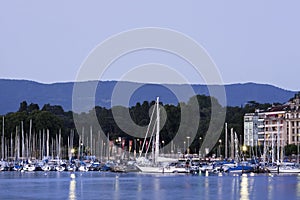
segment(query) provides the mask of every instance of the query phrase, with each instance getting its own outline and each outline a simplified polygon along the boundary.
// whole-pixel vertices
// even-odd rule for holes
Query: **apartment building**
[[[290,144],[297,144],[300,140],[300,101],[299,96],[298,98],[294,98],[289,104],[290,109],[285,113],[286,126],[287,138],[287,143]]]
[[[244,117],[244,145],[252,147],[261,145],[274,146],[278,146],[283,147],[289,144],[296,144],[300,143],[300,99],[298,94],[294,98],[284,105],[275,106],[266,111],[255,110],[255,113],[246,113]]]

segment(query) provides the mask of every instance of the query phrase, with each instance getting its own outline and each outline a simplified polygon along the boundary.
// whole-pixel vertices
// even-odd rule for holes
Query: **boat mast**
[[[228,132],[227,123],[225,123],[225,157],[227,160],[228,156],[228,149],[227,144],[228,136]]]
[[[272,131],[271,136],[271,150],[272,156],[271,157],[272,163],[275,163],[275,157],[274,144],[275,140],[274,142],[274,134]]]
[[[29,139],[28,143],[29,141],[28,146],[28,153],[27,157],[31,156],[30,157],[34,156],[32,154],[32,149],[36,149],[34,148],[33,147],[35,146],[34,133],[32,138],[32,119],[30,119],[29,130]],[[31,146],[31,142],[33,143]]]
[[[21,150],[22,156],[24,159],[25,155],[25,143],[24,132],[24,128],[23,121],[21,121],[21,136],[22,140],[21,145]]]
[[[157,162],[159,155],[159,139],[160,123],[159,108],[159,97],[157,97],[156,104],[157,118],[156,127],[156,131],[155,146],[155,152],[154,163],[157,164]]]
[[[230,146],[231,154],[230,158],[231,156],[231,159],[235,159],[234,152],[234,135],[233,128],[231,128],[231,141]]]
[[[4,121],[4,117],[3,115],[2,124],[2,137],[1,141],[2,153],[2,159],[4,159],[4,133],[5,133],[4,128],[5,124]]]
[[[278,119],[277,124],[277,165],[279,165],[280,161],[280,144],[281,146],[280,138],[281,140],[280,136],[280,132],[279,128],[280,130],[279,121]]]
[[[49,134],[49,129],[47,129],[46,135],[47,133],[46,144],[46,156],[48,160],[49,158],[50,148],[49,144],[50,146],[49,136],[50,132]]]

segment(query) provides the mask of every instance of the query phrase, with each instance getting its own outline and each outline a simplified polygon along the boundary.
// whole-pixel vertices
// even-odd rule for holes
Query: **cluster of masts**
[[[24,124],[21,120],[20,126],[16,126],[15,133],[11,133],[9,138],[6,138],[4,134],[5,127],[4,122],[4,116],[2,120],[3,124],[2,126],[1,147],[1,159],[6,160],[33,159],[31,158],[41,159],[45,156],[50,158],[50,155],[54,157],[60,157],[65,149],[62,146],[63,139],[61,135],[61,130],[58,131],[58,134],[55,135],[55,138],[50,138],[50,133],[49,129],[44,129],[39,131],[38,133],[32,132],[32,120],[30,120],[29,132],[25,134],[24,128]],[[73,139],[70,140],[73,141]]]
[[[2,130],[0,138],[1,138],[0,144],[1,148],[0,160],[5,160],[9,161],[14,160],[34,160],[36,159],[41,160],[45,157],[49,158],[62,159],[60,158],[69,159],[73,157],[82,157],[88,150],[90,155],[94,155],[101,159],[107,155],[108,150],[109,146],[109,142],[106,136],[102,136],[99,132],[93,135],[93,130],[91,125],[90,129],[90,133],[85,135],[84,131],[84,127],[82,127],[82,133],[78,135],[79,140],[78,147],[74,144],[75,132],[72,128],[67,138],[63,138],[61,129],[57,130],[56,134],[51,133],[52,130],[46,129],[38,130],[37,132],[33,129],[32,125],[33,123],[31,119],[29,122],[29,129],[27,130],[24,129],[24,123],[22,120],[19,125],[15,127],[15,132],[11,133],[7,138],[7,134],[5,137],[5,119],[3,115],[2,122]],[[101,146],[101,148],[96,148],[96,146]],[[107,149],[104,147],[107,146]]]

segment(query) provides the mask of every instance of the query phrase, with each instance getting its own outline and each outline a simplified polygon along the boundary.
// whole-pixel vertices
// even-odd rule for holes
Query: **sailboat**
[[[234,163],[230,163],[229,165],[225,164],[222,166],[226,166],[226,168],[224,170],[225,172],[234,173],[246,173],[251,172],[255,169],[254,168],[249,162],[245,161],[241,161],[240,157],[239,156],[239,143],[236,132],[235,134],[234,132],[234,150],[235,150],[234,154],[235,160],[234,158]],[[228,166],[228,169],[227,167]]]
[[[156,124],[155,142],[154,145],[154,153],[152,157],[152,160],[147,160],[146,156],[148,149],[147,150],[145,155],[143,158],[141,155],[137,158],[137,162],[136,166],[139,170],[140,171],[146,173],[188,173],[189,171],[187,168],[179,166],[173,163],[175,163],[179,161],[176,159],[171,158],[159,157],[159,142],[160,118],[159,97],[157,97],[155,105],[155,107],[153,110],[150,121],[148,128],[149,128],[153,117],[153,113],[154,113],[156,109],[156,120],[154,126],[154,128]],[[144,140],[143,146],[144,148],[145,141],[147,137],[146,136]],[[153,138],[153,136],[150,137]]]
[[[273,135],[272,138],[272,161],[271,166],[267,166],[268,171],[272,173],[300,173],[300,169],[299,166],[292,162],[283,162],[283,156],[282,154],[280,159],[280,150],[282,142],[280,136],[280,128],[279,121],[277,121],[277,161],[275,164],[274,159],[274,144]]]

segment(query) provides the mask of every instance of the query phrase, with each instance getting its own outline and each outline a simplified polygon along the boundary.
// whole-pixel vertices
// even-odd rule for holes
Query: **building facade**
[[[297,145],[300,144],[300,98],[296,94],[295,98],[288,102],[287,104],[275,107],[273,107],[267,111],[262,111],[256,110],[255,113],[246,113],[244,117],[244,145],[252,147],[261,145],[272,146],[272,147],[277,146],[283,147],[289,144],[293,144]]]
[[[246,113],[244,117],[244,145],[248,146],[253,147],[258,145],[258,113],[256,112],[254,113]]]

